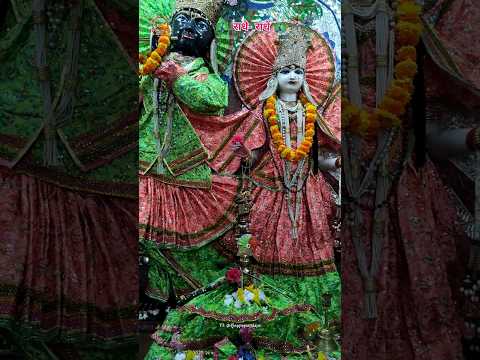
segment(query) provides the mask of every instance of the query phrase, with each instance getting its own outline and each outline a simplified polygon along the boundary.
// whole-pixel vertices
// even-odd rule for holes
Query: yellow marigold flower
[[[268,118],[269,123],[272,125],[273,125],[277,122],[278,122],[278,116],[275,114],[271,115]],[[274,123],[272,124],[272,122],[276,122]]]
[[[157,49],[155,50],[160,56],[164,56],[166,52],[168,46],[166,44],[160,43],[157,45]]]
[[[412,80],[402,80],[396,79],[392,81],[392,86],[397,86],[402,88],[406,90],[409,94],[410,97],[414,90],[414,88]]]
[[[278,125],[272,125],[274,126],[270,126],[270,132],[273,134],[280,133]]]
[[[296,151],[294,150],[290,150],[288,154],[287,152],[287,160],[289,160],[290,161],[295,159],[296,157]]]
[[[314,130],[314,128],[315,124],[313,123],[307,123],[305,127],[306,130]]]
[[[406,60],[397,64],[395,68],[395,74],[398,79],[402,80],[406,80],[413,79],[417,71],[417,64],[414,62],[410,60]]]
[[[279,153],[282,153],[286,148],[287,147],[283,144],[282,144],[278,146],[277,149]]]
[[[266,108],[263,113],[266,119],[270,118],[270,116],[275,114],[275,110],[274,110],[270,108]]]
[[[277,140],[283,140],[282,135],[280,133],[276,133],[272,135],[272,137],[274,141]]]
[[[170,38],[167,36],[163,35],[159,38],[158,42],[166,45],[167,47],[170,43]]]
[[[316,121],[315,120],[317,116],[316,113],[307,113],[306,116],[307,123],[308,122]]]
[[[272,116],[269,119],[268,117],[268,122],[270,126],[277,125],[278,123],[277,118],[276,118]]]
[[[399,20],[407,21],[412,22],[420,22],[420,18],[419,17],[422,11],[420,6],[411,1],[404,1],[406,2],[402,2],[398,5],[397,12]]]
[[[304,138],[302,146],[304,145],[310,149],[312,145],[312,141],[313,139],[305,137],[305,140]]]
[[[397,50],[397,54],[396,55],[397,61],[401,62],[409,59],[413,61],[416,61],[416,48],[412,46],[403,46]]]
[[[309,145],[302,142],[302,144],[297,148],[297,152],[299,150],[305,153],[308,153],[310,149],[310,146],[307,146]]]
[[[151,56],[150,58],[148,58],[146,62],[146,66],[151,67],[151,66],[155,67],[155,68],[159,66],[159,62],[155,61]]]
[[[153,59],[159,63],[161,62],[161,57],[158,53],[154,52],[152,52],[151,57]]]
[[[284,159],[288,158],[287,157],[287,153],[288,154],[290,153],[290,149],[286,147],[280,154],[280,157]]]
[[[193,360],[195,357],[195,353],[193,351],[189,350],[186,353],[186,358],[184,359],[189,360]]]
[[[159,25],[159,29],[162,31],[168,31],[169,29],[169,25],[167,23],[163,23]]]
[[[310,129],[305,132],[305,137],[313,137],[314,134],[314,130]]]
[[[392,84],[389,88],[387,92],[387,96],[388,96],[403,104],[407,104],[410,100],[410,95],[408,91],[402,87]]]
[[[402,46],[415,46],[418,44],[422,30],[422,26],[419,24],[413,24],[405,21],[401,21],[396,25],[397,33],[397,39],[398,43]]]
[[[267,102],[265,105],[264,109],[271,109],[275,111],[275,104],[272,102]]]
[[[283,145],[285,145],[284,141],[282,140],[284,139],[276,139],[278,140],[274,140],[273,142],[275,146],[276,148],[277,146],[277,149]]]
[[[387,111],[395,115],[400,116],[405,112],[405,105],[398,101],[387,96],[383,99],[383,100],[379,107],[379,108]]]
[[[280,154],[280,155],[282,158],[286,158],[288,153],[290,152],[290,149],[289,148],[285,148]]]
[[[295,151],[297,152],[297,156],[299,156],[301,158],[305,157],[307,154],[308,153],[304,151],[300,148],[299,148]]]
[[[316,106],[310,103],[308,103],[305,107],[306,112],[309,112],[316,113]]]

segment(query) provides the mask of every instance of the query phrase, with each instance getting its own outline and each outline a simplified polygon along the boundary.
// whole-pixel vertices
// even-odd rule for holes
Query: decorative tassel
[[[376,300],[377,294],[375,282],[374,278],[369,278],[364,280],[364,293],[365,291],[364,299],[364,303],[365,315],[367,319],[373,319],[377,317],[377,304]]]
[[[57,146],[58,146],[57,142],[56,133],[54,126],[47,120],[45,125],[44,132],[45,136],[44,153],[44,166],[57,166],[60,164],[58,150]],[[50,116],[48,120],[53,120]]]

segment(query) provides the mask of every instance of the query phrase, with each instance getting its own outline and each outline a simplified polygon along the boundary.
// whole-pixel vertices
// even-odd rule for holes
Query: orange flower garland
[[[140,75],[148,75],[154,73],[161,63],[162,57],[166,54],[168,47],[170,44],[170,38],[171,32],[170,28],[168,24],[164,23],[159,26],[160,34],[158,41],[157,48],[146,56],[142,55],[139,56],[139,62],[143,65],[140,70]]]
[[[417,72],[416,55],[416,46],[420,40],[420,36],[422,31],[422,25],[420,17],[422,8],[412,0],[400,0],[397,10],[396,15],[398,21],[396,25],[397,42],[400,46],[396,52],[395,78],[390,85],[382,102],[379,107],[372,112],[359,108],[350,103],[346,98],[342,98],[342,126],[349,131],[366,137],[375,136],[380,129],[384,129],[401,126],[401,122],[400,117],[405,113],[407,104],[410,102],[414,89],[413,84],[413,80]]]
[[[278,125],[278,116],[276,113],[276,102],[277,100],[275,96],[272,96],[267,99],[264,107],[263,114],[265,118],[268,122],[270,127],[270,133],[277,150],[282,158],[292,162],[297,162],[307,156],[312,146],[313,141],[313,137],[315,133],[315,121],[317,117],[317,107],[308,101],[305,96],[299,96],[305,110],[305,133],[304,138],[299,146],[295,149],[287,147]]]

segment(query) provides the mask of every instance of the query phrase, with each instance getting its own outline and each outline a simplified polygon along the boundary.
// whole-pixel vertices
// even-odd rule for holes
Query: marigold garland
[[[396,52],[395,78],[390,85],[382,102],[379,107],[371,112],[353,105],[345,98],[342,99],[342,127],[349,131],[366,137],[375,136],[380,129],[392,128],[401,126],[401,122],[400,117],[405,113],[407,105],[410,101],[414,90],[413,81],[418,69],[416,61],[416,46],[420,40],[420,36],[423,28],[420,16],[422,8],[411,0],[400,0],[396,13],[397,20],[396,29],[396,41],[399,46]]]
[[[276,102],[277,100],[275,96],[271,96],[266,102],[264,107],[263,114],[270,127],[270,133],[277,150],[282,158],[292,162],[297,162],[307,156],[312,146],[315,132],[315,123],[317,116],[317,107],[308,101],[305,96],[300,96],[300,99],[304,107],[305,115],[305,131],[304,138],[299,146],[295,149],[287,147],[284,139],[278,124],[278,116],[276,113]]]
[[[142,55],[139,56],[139,62],[143,65],[140,69],[140,75],[148,75],[154,73],[160,65],[162,61],[162,58],[166,53],[170,44],[170,40],[171,32],[169,25],[166,23],[162,23],[164,24],[159,25],[158,29],[160,32],[160,36],[158,40],[157,48],[146,56]]]

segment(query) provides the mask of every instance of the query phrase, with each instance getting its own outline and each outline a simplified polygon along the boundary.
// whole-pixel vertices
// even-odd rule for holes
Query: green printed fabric
[[[167,129],[168,113],[167,101],[169,96],[168,91],[162,91],[158,99],[154,99],[154,80],[150,77],[141,79],[141,88],[144,98],[144,109],[140,121],[140,168],[144,173],[161,175],[176,180],[211,182],[211,171],[205,162],[207,154],[198,136],[180,107],[186,105],[192,112],[213,115],[220,115],[228,103],[228,91],[227,84],[216,75],[210,73],[203,59],[197,58],[188,66],[189,72],[176,80],[173,85],[172,91],[175,98],[172,111],[173,124],[171,137],[166,139],[165,134]],[[160,149],[165,140],[171,144],[164,160],[164,166],[160,168],[156,166]],[[155,122],[157,118],[154,113],[155,109],[154,101],[159,101],[159,109],[164,109],[160,115],[159,133],[155,134]],[[200,75],[206,75],[206,79],[200,80],[196,78]]]
[[[45,124],[44,101],[40,86],[40,75],[34,63],[37,39],[34,28],[31,8],[20,1],[14,1],[7,14],[5,25],[0,28],[0,79],[0,161],[16,169],[44,178],[59,185],[82,190],[105,192],[120,196],[126,196],[125,187],[116,188],[114,184],[133,186],[137,181],[136,165],[138,157],[135,149],[138,138],[138,128],[135,111],[138,97],[136,69],[132,65],[114,32],[104,20],[94,2],[90,0],[85,0],[79,29],[80,43],[78,62],[78,72],[69,79],[63,77],[64,70],[71,60],[67,55],[67,49],[72,42],[71,29],[71,14],[68,7],[54,15],[61,19],[56,28],[46,25],[47,62],[53,101],[59,101],[66,90],[71,87],[75,89],[72,116],[55,125],[54,136],[60,165],[55,167],[55,177],[44,170],[45,160],[44,150],[45,138],[43,129]],[[103,191],[98,185],[105,184]],[[17,17],[18,10],[22,16]]]
[[[338,326],[332,325],[331,320],[338,319],[340,311],[340,290],[338,274],[333,273],[322,276],[311,278],[301,285],[304,280],[285,276],[280,277],[260,276],[259,287],[266,293],[268,305],[260,306],[254,303],[237,308],[224,302],[225,295],[235,292],[236,287],[227,283],[190,301],[187,305],[169,313],[166,320],[153,337],[155,341],[145,360],[166,359],[174,359],[178,351],[172,348],[176,342],[183,345],[182,352],[190,350],[204,351],[205,359],[213,359],[214,345],[224,339],[237,345],[240,340],[239,329],[246,325],[253,329],[253,338],[269,342],[280,348],[275,351],[257,346],[255,350],[257,356],[263,355],[265,359],[279,359],[284,356],[289,359],[305,359],[307,355],[307,344],[313,354],[326,351],[324,345],[317,343],[317,348],[311,338],[305,335],[307,326],[318,323],[321,329],[327,329],[338,338]],[[319,296],[323,290],[334,296],[328,312],[327,320],[329,325],[325,324],[323,309],[312,304],[308,307],[298,291],[315,285],[319,286]],[[331,358],[340,358],[340,351],[329,351],[327,355]],[[319,299],[311,299],[315,303],[319,303]],[[281,350],[285,346],[290,350]]]

